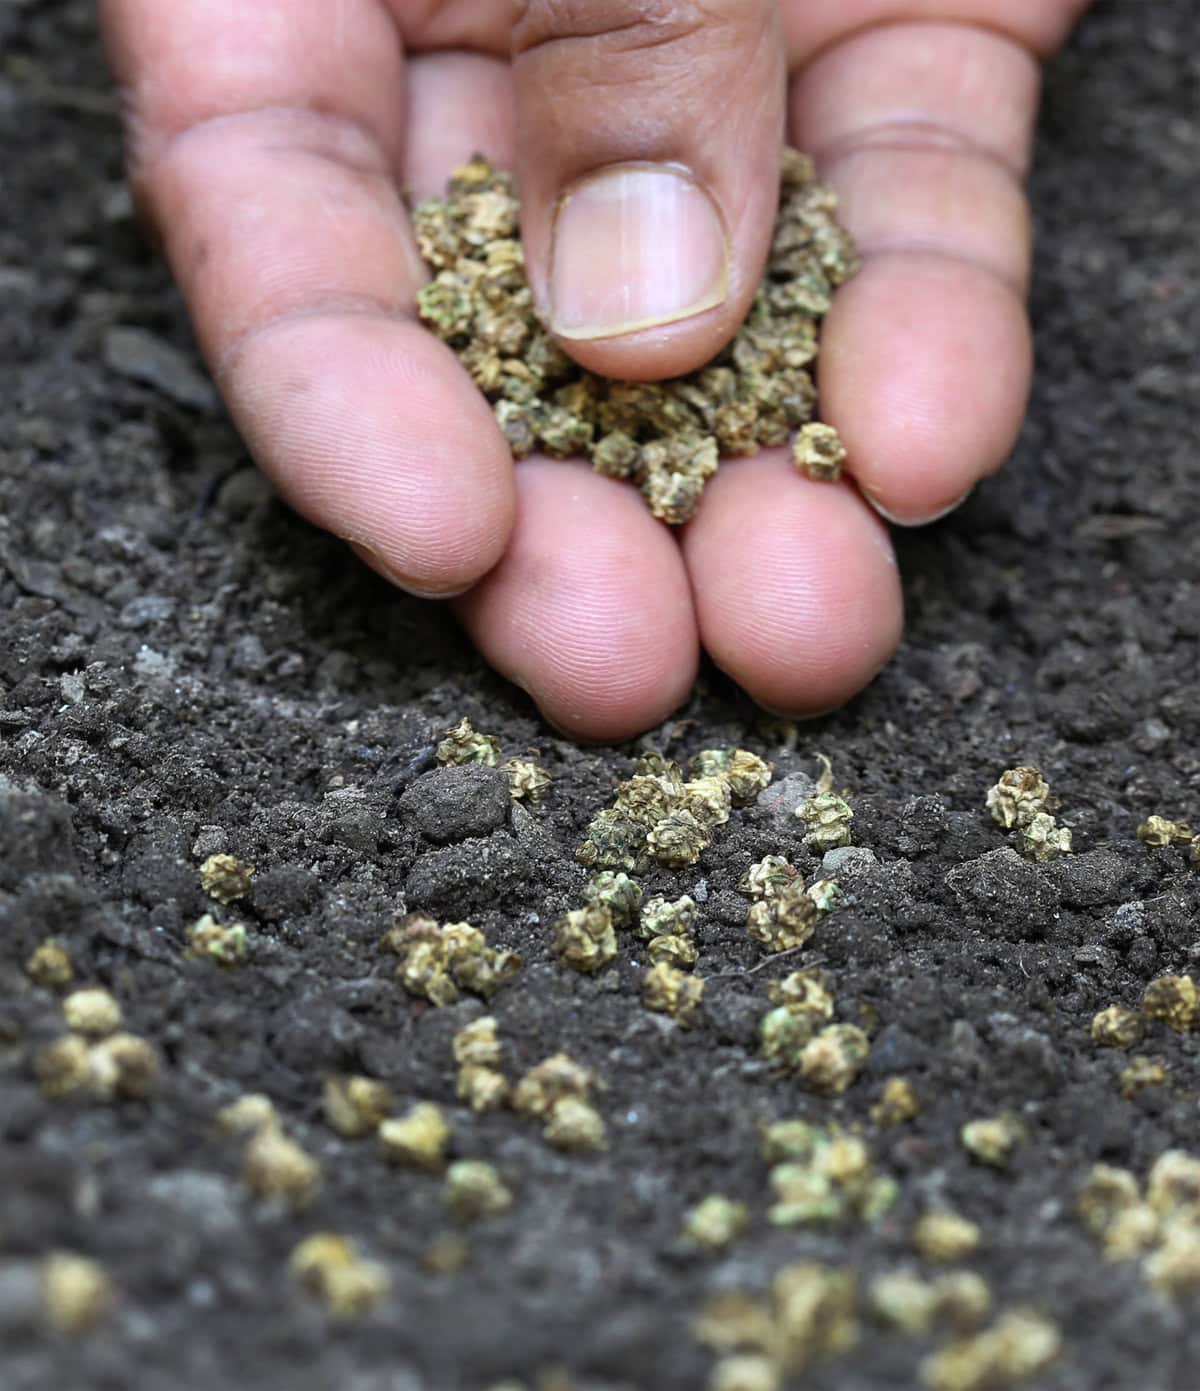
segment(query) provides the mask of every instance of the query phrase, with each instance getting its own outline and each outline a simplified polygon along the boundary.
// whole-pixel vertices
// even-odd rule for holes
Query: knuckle
[[[713,33],[731,24],[740,25],[763,13],[764,0],[517,0],[512,37],[514,54],[521,55],[540,49],[574,46],[583,43],[613,56],[639,54],[677,47],[703,35],[706,42]]]

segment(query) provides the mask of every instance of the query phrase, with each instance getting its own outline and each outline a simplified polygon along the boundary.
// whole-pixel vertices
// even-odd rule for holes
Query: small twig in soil
[[[766,967],[786,958],[794,956],[805,949],[803,945],[787,949],[769,956],[752,967],[744,969],[724,972],[700,978],[706,983],[716,980],[739,978],[755,974]],[[826,959],[818,957],[812,959],[809,964],[813,966],[825,965]]]

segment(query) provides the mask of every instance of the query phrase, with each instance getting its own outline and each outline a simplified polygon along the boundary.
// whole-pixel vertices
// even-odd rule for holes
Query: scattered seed
[[[595,973],[612,962],[617,955],[618,947],[611,910],[599,903],[592,902],[579,909],[570,910],[557,920],[554,927],[553,951],[560,963],[582,973]]]
[[[799,1071],[803,1082],[814,1091],[827,1095],[843,1093],[857,1078],[868,1058],[870,1047],[869,1039],[863,1030],[852,1024],[833,1024],[821,1029],[800,1052]]]
[[[465,1238],[457,1234],[448,1234],[434,1240],[423,1252],[421,1258],[422,1267],[431,1275],[450,1275],[456,1273],[467,1265],[471,1258],[471,1248]]]
[[[113,1033],[120,1028],[123,1016],[120,1005],[108,990],[97,986],[74,991],[63,1000],[63,1015],[68,1027],[77,1033],[93,1038],[99,1038]]]
[[[1130,1099],[1145,1087],[1166,1085],[1169,1070],[1161,1060],[1142,1057],[1132,1059],[1119,1075],[1120,1091],[1123,1098]]]
[[[915,1225],[912,1236],[914,1248],[923,1259],[939,1263],[955,1263],[965,1260],[978,1249],[981,1237],[980,1226],[949,1210],[936,1209],[924,1214]]]
[[[1158,815],[1152,815],[1137,827],[1136,833],[1139,840],[1149,847],[1164,847],[1172,845],[1193,844],[1197,834],[1188,823],[1170,820]]]
[[[1025,1139],[1025,1129],[1018,1117],[1008,1113],[991,1118],[982,1118],[969,1122],[962,1127],[960,1137],[965,1148],[979,1161],[998,1168],[1007,1168]]]
[[[817,792],[797,807],[795,814],[808,827],[802,841],[805,847],[818,853],[850,845],[852,841],[851,823],[855,814],[847,801],[832,792]]]
[[[250,892],[254,867],[246,864],[230,854],[214,854],[206,859],[199,869],[202,890],[219,903],[225,905],[237,899],[244,897]]]
[[[558,1099],[552,1106],[543,1131],[545,1140],[556,1148],[568,1153],[597,1152],[605,1147],[605,1127],[602,1118],[590,1103],[577,1097],[565,1096]]]
[[[871,1119],[881,1127],[889,1127],[905,1123],[915,1118],[920,1109],[920,1104],[912,1085],[906,1078],[897,1076],[889,1079],[885,1084],[880,1100],[871,1108]]]
[[[511,757],[500,766],[509,779],[511,796],[516,800],[537,803],[544,799],[550,788],[552,781],[535,757],[524,758]]]
[[[1183,1033],[1191,1029],[1200,1013],[1200,993],[1190,975],[1163,975],[1148,983],[1143,999],[1143,1011],[1147,1018],[1160,1021],[1176,1032]]]
[[[70,958],[66,950],[55,939],[47,939],[38,946],[27,960],[25,969],[32,982],[40,987],[57,990],[64,989],[72,983],[74,972]]]
[[[643,976],[643,1003],[648,1010],[669,1015],[685,1028],[698,1022],[705,986],[701,979],[680,970],[664,961],[650,967]]]
[[[245,1150],[242,1175],[246,1186],[259,1198],[281,1200],[294,1209],[302,1209],[310,1203],[320,1183],[320,1165],[293,1140],[272,1124],[266,1124],[251,1135]]]
[[[443,1167],[447,1148],[451,1137],[451,1128],[441,1108],[434,1103],[422,1102],[414,1105],[403,1117],[386,1119],[379,1125],[378,1134],[383,1154],[389,1162],[407,1167],[435,1171]]]
[[[811,422],[801,426],[796,435],[792,448],[793,463],[800,472],[812,480],[821,482],[836,481],[841,478],[846,457],[846,450],[837,432],[830,426],[815,422]]]
[[[44,1259],[41,1265],[41,1281],[42,1297],[47,1316],[52,1325],[63,1332],[74,1334],[86,1332],[102,1321],[110,1312],[115,1301],[113,1286],[107,1271],[96,1261],[68,1252],[55,1252]]]
[[[278,1117],[271,1099],[261,1093],[250,1093],[242,1096],[219,1111],[216,1118],[218,1129],[223,1133],[233,1135],[249,1134],[268,1127],[277,1126]]]
[[[344,1320],[360,1317],[380,1302],[390,1289],[390,1277],[383,1266],[363,1258],[350,1240],[334,1233],[316,1233],[295,1246],[289,1261],[290,1270],[298,1282],[320,1298],[334,1318]]]
[[[568,1054],[560,1052],[545,1059],[527,1072],[518,1082],[512,1094],[512,1107],[520,1113],[538,1118],[548,1118],[554,1107],[563,1099],[588,1100],[596,1082],[595,1074],[589,1069],[571,1059]]]
[[[1003,772],[994,786],[987,791],[986,806],[995,821],[1005,829],[1026,826],[1034,817],[1046,809],[1051,795],[1049,786],[1038,768],[1031,766],[1020,766]]]
[[[446,1178],[445,1200],[452,1216],[461,1223],[467,1223],[500,1215],[512,1207],[513,1195],[491,1163],[477,1160],[459,1160],[449,1166]]]
[[[233,967],[243,964],[247,955],[246,927],[240,923],[221,925],[209,914],[205,914],[188,929],[188,957],[192,959],[207,960],[221,967]]]
[[[1035,1310],[1019,1309],[1002,1315],[988,1330],[951,1344],[928,1357],[921,1365],[922,1378],[932,1391],[987,1391],[1013,1385],[1047,1368],[1057,1357],[1061,1348],[1061,1337],[1055,1324]]]
[[[1094,1016],[1091,1025],[1091,1039],[1098,1047],[1130,1048],[1140,1041],[1144,1032],[1143,1019],[1138,1012],[1119,1005],[1111,1005],[1100,1011]]]
[[[382,1082],[363,1076],[334,1076],[326,1079],[323,1090],[323,1108],[326,1121],[337,1133],[347,1138],[358,1138],[374,1133],[393,1108],[393,1098],[390,1089]]]
[[[749,1220],[749,1211],[745,1203],[715,1193],[704,1198],[688,1212],[684,1224],[684,1233],[690,1239],[710,1251],[717,1252],[729,1247],[744,1230]]]
[[[436,756],[439,765],[446,766],[475,763],[494,767],[500,763],[500,743],[494,736],[477,733],[468,719],[464,717],[443,738],[437,745]]]

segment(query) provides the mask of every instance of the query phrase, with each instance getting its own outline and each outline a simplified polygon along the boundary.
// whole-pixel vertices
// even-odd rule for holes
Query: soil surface
[[[508,1377],[527,1387],[695,1391],[715,1359],[694,1337],[693,1318],[716,1292],[763,1292],[780,1266],[813,1259],[871,1277],[920,1263],[910,1242],[914,1219],[942,1203],[979,1223],[983,1243],[966,1265],[989,1282],[996,1309],[1034,1305],[1060,1326],[1062,1353],[1030,1386],[1181,1391],[1197,1385],[1200,1331],[1191,1297],[1156,1294],[1136,1261],[1106,1262],[1074,1211],[1080,1183],[1097,1160],[1144,1171],[1167,1148],[1198,1149],[1197,1037],[1153,1024],[1132,1054],[1165,1062],[1167,1081],[1123,1097],[1118,1078],[1131,1053],[1091,1044],[1092,1014],[1113,1002],[1137,1007],[1151,978],[1200,966],[1200,874],[1181,849],[1147,849],[1134,832],[1149,813],[1200,819],[1200,456],[1200,245],[1195,238],[1200,98],[1194,0],[1100,3],[1050,72],[1032,190],[1040,237],[1033,297],[1039,364],[1030,417],[1011,465],[946,522],[899,540],[909,614],[904,649],[864,695],[836,715],[795,728],[764,718],[713,670],[676,719],[627,748],[579,748],[554,736],[523,697],[484,669],[443,609],[398,595],[273,499],[215,404],[167,276],[133,224],[92,4],[12,0],[0,8],[0,146],[7,152],[0,243],[0,1322],[5,1389],[268,1386],[378,1391],[481,1391]],[[694,869],[648,873],[646,891],[696,899],[705,1017],[689,1031],[641,1006],[642,946],[625,932],[616,964],[590,979],[555,964],[549,932],[587,877],[573,855],[587,822],[646,749],[678,757],[736,743],[773,760],[777,783],[828,757],[855,810],[854,843],[874,852],[800,956],[771,964],[746,934],[738,880],[753,859],[781,852],[812,878],[820,866],[779,796],[735,812]],[[486,1008],[474,995],[440,1010],[405,993],[379,939],[412,909],[475,923],[526,963],[492,1002],[511,1079],[559,1048],[596,1070],[609,1146],[597,1156],[563,1155],[511,1109],[476,1116],[456,1101],[451,1036]],[[423,1255],[451,1230],[440,1178],[386,1165],[373,1139],[343,1139],[322,1118],[322,1080],[331,1073],[361,1073],[448,1108],[454,1157],[490,1158],[514,1191],[512,1210],[469,1227],[466,1265],[431,1274]],[[77,982],[105,984],[162,1059],[158,1088],[144,1101],[46,1100],[33,1058],[65,1031],[59,994],[29,981],[26,959],[50,935],[70,952]],[[880,1220],[776,1228],[757,1127],[794,1115],[859,1131],[900,1194]],[[866,1071],[842,1096],[821,1098],[761,1060],[755,1036],[769,980],[817,960],[831,973],[839,1017],[871,1032]],[[254,1197],[241,1179],[243,1142],[217,1132],[215,1112],[247,1091],[270,1095],[285,1130],[321,1163],[323,1186],[305,1212]],[[288,1272],[290,1251],[313,1231],[340,1232],[389,1272],[392,1291],[362,1319],[337,1324]],[[1043,768],[1074,837],[1074,855],[1043,866],[1018,858],[982,803],[1001,770],[1025,762]],[[950,1336],[889,1331],[865,1309],[855,1346],[797,1376],[795,1386],[873,1391],[918,1385],[919,1362]],[[538,749],[554,786],[539,807],[508,806],[484,781],[433,772],[435,742],[464,715],[512,754]],[[117,1300],[91,1333],[55,1334],[37,1310],[37,1262],[56,1249],[94,1258],[110,1273]],[[687,1209],[714,1191],[749,1204],[749,1228],[725,1254],[705,1254],[680,1237]],[[1028,1136],[1007,1170],[975,1163],[958,1139],[966,1120],[1017,1112]],[[247,926],[248,961],[229,971],[187,956],[187,929],[204,913]],[[198,864],[225,850],[257,867],[250,898],[223,908],[201,891]],[[884,1128],[870,1116],[888,1078],[908,1077],[922,1105],[914,1120]]]

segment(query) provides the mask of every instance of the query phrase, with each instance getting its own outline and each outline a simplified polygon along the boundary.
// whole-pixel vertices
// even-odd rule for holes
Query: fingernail
[[[728,284],[728,249],[720,216],[706,192],[684,171],[664,165],[630,164],[608,168],[581,181],[562,197],[557,208],[552,241],[550,285],[552,330],[566,339],[600,339],[687,319],[724,302]]]
[[[424,599],[440,600],[451,599],[465,592],[470,586],[464,585],[447,588],[433,588],[420,586],[390,564],[368,543],[342,538],[365,564],[383,578],[412,596]]]
[[[841,701],[815,710],[795,710],[789,711],[773,707],[762,702],[756,702],[762,710],[780,719],[795,722],[810,722],[824,717],[842,708],[847,702]]]
[[[869,493],[864,492],[864,496],[877,513],[890,523],[897,526],[914,528],[931,524],[945,517],[955,510],[969,497],[974,488],[969,488],[948,504],[927,514],[907,516],[898,515],[887,508]]]

